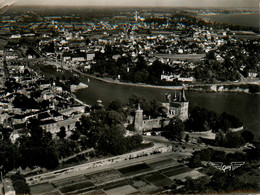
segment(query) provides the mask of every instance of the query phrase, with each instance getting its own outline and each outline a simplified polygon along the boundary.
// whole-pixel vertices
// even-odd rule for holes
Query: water
[[[218,93],[196,92],[189,91],[186,94],[189,101],[191,108],[197,106],[220,113],[225,112],[232,114],[238,117],[243,123],[246,130],[252,131],[255,135],[256,140],[260,141],[260,122],[259,118],[260,114],[260,95],[254,94],[232,93]],[[98,99],[103,101],[104,105],[108,105],[111,101],[115,99],[119,99],[125,103],[129,100],[127,99],[134,94],[137,94],[143,96],[148,100],[155,99],[159,101],[165,101],[165,93],[172,93],[173,96],[175,91],[168,90],[148,88],[129,86],[113,84],[106,83],[92,79],[90,79],[89,86],[88,88],[77,91],[75,94],[79,99],[89,104],[95,104]],[[82,81],[87,83],[87,78],[81,78]]]
[[[252,27],[259,27],[259,14],[232,14],[228,15],[215,15],[207,16],[211,21],[215,21],[221,23],[228,23],[234,25],[238,25]]]

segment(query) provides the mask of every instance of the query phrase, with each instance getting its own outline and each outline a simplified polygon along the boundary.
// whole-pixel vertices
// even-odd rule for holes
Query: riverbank
[[[226,86],[231,86],[236,85],[234,86],[251,85],[255,85],[260,87],[260,80],[256,81],[252,81],[234,82],[226,82],[215,84],[206,84],[202,83],[194,84],[184,84],[181,86],[164,86],[147,84],[141,83],[137,83],[123,82],[117,79],[107,78],[109,77],[102,78],[91,75],[86,73],[82,73],[81,71],[75,69],[71,70],[81,75],[107,83],[120,85],[124,85],[137,87],[152,88],[158,89],[175,90],[182,90],[183,88],[187,90],[195,91],[212,92],[239,92],[250,93],[249,89],[241,90],[215,90],[219,87],[223,89],[225,85]]]
[[[193,91],[210,92],[232,92],[247,93],[251,93],[249,88],[244,87],[247,85],[254,85],[259,87],[260,89],[260,80],[256,81],[252,81],[234,82],[226,82],[215,84],[206,84],[202,83],[194,84],[185,84],[181,86],[165,86],[155,85],[140,83],[132,83],[119,81],[118,79],[106,78],[107,77],[103,78],[98,77],[85,73],[83,73],[77,70],[73,70],[80,74],[87,77],[101,81],[107,83],[120,85],[124,85],[138,87],[153,88],[157,89],[176,90],[182,90],[183,88],[187,90]],[[255,94],[260,94],[259,92]],[[235,87],[232,86],[237,86]],[[239,87],[242,86],[241,88]]]
[[[81,82],[77,85],[72,85],[70,86],[71,92],[76,92],[78,90],[83,89],[88,87],[88,85],[84,83]]]
[[[260,91],[260,80],[252,80],[244,81],[236,82],[238,81],[233,82],[229,81],[215,84],[216,83],[201,83],[185,84],[178,86],[168,86],[154,85],[142,83],[137,83],[123,82],[117,79],[113,79],[108,77],[101,78],[87,73],[84,73],[75,68],[69,67],[65,67],[60,64],[56,62],[51,63],[49,61],[48,65],[58,68],[62,67],[66,72],[66,70],[77,73],[77,74],[106,83],[111,84],[130,86],[137,87],[149,88],[167,90],[180,90],[184,89],[189,91],[210,92],[230,92],[247,93],[251,93],[249,88],[242,87],[242,89],[239,89],[239,86],[252,85],[259,87],[259,90],[258,95]],[[236,86],[236,89],[232,88],[230,90],[228,86],[229,86]]]

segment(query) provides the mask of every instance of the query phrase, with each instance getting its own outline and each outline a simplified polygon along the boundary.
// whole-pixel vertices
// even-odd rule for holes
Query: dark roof
[[[38,119],[40,120],[45,119],[51,117],[51,115],[47,112],[42,113],[38,114]]]
[[[58,112],[59,111],[53,110],[51,110],[50,113],[53,117],[61,116],[63,115]]]
[[[42,125],[46,125],[56,123],[56,121],[52,119],[48,119],[50,120],[41,121],[40,125],[41,124]]]
[[[24,123],[20,124],[16,124],[13,126],[14,130],[21,129],[26,127],[26,124]]]

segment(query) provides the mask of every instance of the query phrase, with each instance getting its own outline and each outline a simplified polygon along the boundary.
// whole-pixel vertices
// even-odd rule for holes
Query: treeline
[[[173,72],[173,68],[165,64],[164,64],[157,60],[153,62],[152,66],[148,66],[146,61],[143,56],[139,55],[138,54],[136,62],[132,62],[131,56],[124,56],[120,57],[116,60],[111,57],[120,53],[117,48],[113,48],[110,46],[106,46],[104,54],[96,53],[96,64],[91,67],[90,73],[101,77],[106,76],[111,77],[115,79],[120,75],[120,80],[123,81],[137,83],[144,83],[158,85],[180,85],[180,82],[176,81],[170,82],[161,81],[161,75],[163,71],[168,72]]]
[[[101,106],[93,106],[92,110],[87,116],[83,115],[77,123],[76,121],[76,127],[69,136],[64,127],[61,127],[55,138],[50,132],[46,132],[40,125],[40,121],[34,118],[30,119],[26,127],[18,133],[20,137],[13,143],[11,141],[10,136],[14,129],[1,127],[0,125],[0,167],[2,167],[3,172],[6,173],[11,170],[19,168],[25,169],[26,167],[33,168],[36,166],[43,167],[49,169],[55,169],[60,165],[59,160],[70,156],[92,147],[95,149],[95,153],[90,154],[90,157],[104,155],[117,155],[148,146],[146,144],[142,144],[142,136],[136,135],[125,137],[125,128],[123,125],[126,120],[127,113],[131,111],[124,109],[124,105],[119,100],[115,100],[105,109]],[[130,105],[135,104],[136,101],[140,101],[136,98],[132,98]],[[78,159],[84,161],[86,159]]]
[[[260,54],[259,53],[260,47],[258,41],[254,40],[244,41],[240,41],[235,43],[231,43],[231,41],[227,39],[227,43],[218,48],[218,52],[211,50],[206,56],[204,61],[199,62],[198,66],[195,69],[194,75],[197,80],[213,83],[219,81],[235,81],[240,79],[242,74],[244,77],[248,77],[249,70],[253,70],[258,71],[259,69],[258,65],[259,65]],[[223,62],[217,60],[217,55],[219,55],[223,58]]]
[[[209,148],[208,149],[204,149],[199,151],[195,151],[189,161],[189,166],[193,168],[203,166],[203,162],[221,162],[224,164],[229,164],[232,162],[246,162],[250,163],[251,162],[259,159],[260,157],[260,155],[255,155],[258,154],[259,154],[259,149],[255,148],[256,149],[244,150],[246,151],[245,153],[239,152],[231,153],[227,153],[224,151],[220,151]]]
[[[190,138],[189,133],[185,136],[185,131],[191,132],[193,131],[197,132],[213,130],[211,131],[217,134],[214,140],[199,139],[199,142],[204,142],[211,145],[230,148],[236,148],[242,146],[246,143],[252,143],[254,139],[254,134],[249,131],[242,131],[242,133],[238,132],[233,132],[228,129],[233,128],[237,128],[242,126],[242,124],[238,118],[232,115],[225,113],[219,114],[215,112],[206,110],[206,109],[198,107],[194,107],[189,113],[189,119],[184,122],[177,118],[172,118],[169,124],[161,128],[161,135],[171,140],[175,140],[179,141],[184,140],[188,142]]]
[[[255,148],[243,152],[230,153],[226,153],[223,151],[218,151],[211,149],[206,149],[199,151],[194,152],[192,156],[189,161],[189,166],[192,168],[203,167],[204,176],[197,179],[192,179],[191,177],[187,177],[185,181],[175,180],[175,185],[172,186],[173,193],[232,193],[236,192],[238,193],[255,192],[259,191],[258,179],[259,175],[258,174],[259,164],[258,162],[260,158],[259,153],[259,149]],[[220,162],[224,165],[230,165],[234,162],[244,162],[245,164],[238,168],[234,170],[226,171],[225,172],[214,167],[207,162]],[[176,184],[183,186],[182,188],[176,189],[177,185]],[[222,168],[221,166],[218,168]]]
[[[189,118],[186,123],[186,129],[189,131],[206,131],[211,130],[214,132],[221,130],[225,132],[230,128],[237,128],[242,126],[242,122],[236,117],[233,115],[225,113],[219,114],[215,112],[206,110],[206,109],[198,107],[194,107],[190,112]]]

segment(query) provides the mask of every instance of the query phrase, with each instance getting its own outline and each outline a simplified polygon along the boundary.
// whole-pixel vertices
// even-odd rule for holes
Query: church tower
[[[143,130],[144,123],[143,122],[143,111],[140,107],[140,104],[138,104],[138,108],[135,112],[134,125],[135,130],[139,133],[141,134]]]

